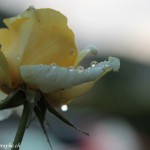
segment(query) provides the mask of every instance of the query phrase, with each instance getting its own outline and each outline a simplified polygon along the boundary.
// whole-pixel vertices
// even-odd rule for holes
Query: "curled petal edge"
[[[116,71],[120,68],[120,62],[118,58],[113,57],[109,57],[108,61],[104,61],[86,69],[82,70],[78,69],[79,68],[76,69],[72,67],[71,68],[61,67],[54,64],[48,65],[24,65],[20,67],[20,71],[22,78],[28,86],[32,87],[33,88],[39,89],[44,93],[48,93],[54,91],[63,89],[70,88],[77,85],[88,82],[93,81],[98,79],[111,70]]]
[[[92,46],[88,46],[88,47],[79,52],[79,53],[77,57],[76,61],[74,65],[76,67],[85,57],[89,54],[97,55],[97,51],[96,47]]]

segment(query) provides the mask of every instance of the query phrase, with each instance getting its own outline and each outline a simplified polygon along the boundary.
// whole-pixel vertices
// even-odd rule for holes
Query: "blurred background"
[[[150,91],[149,93],[150,85],[150,0],[66,0],[10,0],[0,0],[0,19],[1,27],[3,27],[2,20],[4,18],[16,15],[31,6],[38,8],[49,7],[60,11],[67,17],[69,26],[74,32],[78,49],[81,50],[91,44],[96,46],[98,50],[98,54],[96,57],[90,56],[81,63],[85,66],[88,66],[92,60],[101,61],[110,56],[120,57],[121,63],[121,67],[118,73],[110,73],[101,79],[95,86],[95,87],[86,94],[78,98],[68,106],[68,110],[64,112],[60,110],[59,111],[77,126],[90,133],[89,137],[86,136],[65,125],[51,114],[47,113],[47,119],[52,128],[46,127],[54,150],[150,150]],[[38,150],[42,149],[46,150],[50,149],[46,139],[37,120],[36,119],[26,131],[22,145],[21,150],[30,150],[34,148]],[[0,123],[0,131],[2,136],[0,136],[0,144],[7,144],[13,141],[19,120],[18,116],[14,114],[8,119]]]

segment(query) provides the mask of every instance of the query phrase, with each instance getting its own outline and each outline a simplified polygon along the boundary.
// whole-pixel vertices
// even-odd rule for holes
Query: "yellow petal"
[[[50,103],[55,107],[60,107],[60,106],[68,103],[73,99],[82,95],[92,88],[95,83],[95,81],[90,81],[92,82],[87,82],[73,87],[68,89],[55,91],[53,92],[47,93],[46,95],[48,98]]]
[[[20,76],[19,67],[22,63],[23,65],[38,64],[48,64],[55,63],[61,66],[69,66],[74,64],[76,57],[77,53],[74,36],[73,32],[69,29],[67,25],[67,21],[66,17],[59,12],[51,9],[39,9],[29,8],[21,14],[16,17],[9,18],[4,20],[5,23],[8,27],[8,29],[0,29],[0,42],[2,46],[2,50],[8,61],[8,63],[11,69],[10,69],[13,82],[17,82],[19,83],[23,82]]]
[[[7,87],[11,87],[11,83],[10,74],[7,62],[5,57],[1,51],[0,52],[0,84],[1,86],[6,85]]]
[[[37,17],[32,30],[32,34],[31,34],[27,45],[25,51],[23,58],[22,64],[45,64],[56,63],[57,65],[64,66],[72,66],[75,61],[77,53],[74,36],[72,31],[67,27],[67,19],[63,15],[58,12],[51,9],[38,9],[40,10],[35,10],[36,12],[36,16],[34,17]]]
[[[5,56],[7,60],[10,70],[10,72],[12,80],[12,84],[15,85],[18,83],[21,83],[22,81],[20,74],[19,68],[21,63],[25,48],[28,42],[29,37],[32,30],[34,21],[30,19],[29,21],[29,16],[31,16],[31,13],[34,14],[33,11],[29,11],[27,12],[29,13],[25,12],[21,14],[16,17],[8,18],[9,19],[4,19],[4,23],[6,24],[8,28],[4,28],[0,29],[0,43],[2,47],[1,49]],[[26,31],[26,35],[25,33]]]

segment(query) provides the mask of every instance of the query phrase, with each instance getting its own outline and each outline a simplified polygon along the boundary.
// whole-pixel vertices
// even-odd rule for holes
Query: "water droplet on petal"
[[[52,68],[56,68],[57,67],[56,63],[52,63],[51,66]]]
[[[82,66],[78,66],[77,69],[78,72],[80,73],[84,71],[84,67]]]
[[[107,64],[105,64],[105,67],[109,67],[109,65]]]
[[[74,69],[74,67],[72,66],[67,67],[70,69]]]
[[[110,61],[104,61],[104,63],[103,63],[105,67],[110,67]]]
[[[93,67],[99,63],[96,61],[92,61],[90,65],[92,66],[90,67]]]
[[[67,111],[68,110],[68,106],[66,105],[62,105],[61,108],[62,111]]]
[[[74,71],[74,67],[72,66],[70,66],[68,67],[69,71]]]

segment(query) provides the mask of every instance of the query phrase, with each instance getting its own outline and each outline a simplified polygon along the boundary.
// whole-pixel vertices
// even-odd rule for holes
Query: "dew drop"
[[[82,66],[78,66],[77,69],[78,72],[81,73],[84,71],[84,67]]]
[[[109,61],[104,61],[103,64],[104,67],[110,67],[110,65]]]
[[[69,71],[74,71],[74,67],[72,66],[70,66],[68,67]]]
[[[90,65],[92,66],[90,67],[93,67],[97,65],[99,63],[96,61],[92,61]]]
[[[105,64],[105,67],[109,67],[109,65],[107,64]]]
[[[68,106],[66,105],[62,105],[61,108],[62,111],[67,111],[68,110]]]
[[[74,69],[74,67],[72,66],[67,67],[70,69]]]
[[[56,68],[57,67],[56,63],[52,63],[51,66],[52,68]]]

